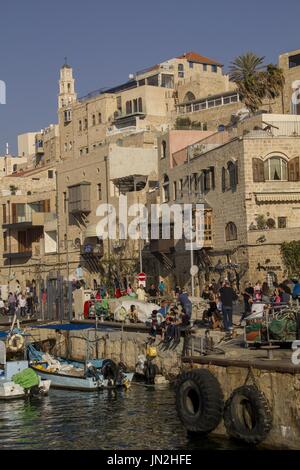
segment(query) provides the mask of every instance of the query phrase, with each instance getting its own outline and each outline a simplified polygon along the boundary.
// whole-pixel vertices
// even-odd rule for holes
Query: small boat
[[[49,379],[44,380],[39,376],[34,377],[29,367],[29,364],[27,360],[10,361],[6,362],[6,347],[4,342],[0,340],[0,399],[8,399],[23,398],[31,394],[42,394],[44,395],[48,393],[51,383]]]
[[[108,388],[112,388],[123,387],[128,388],[133,378],[134,373],[126,373],[121,364],[117,365],[112,360],[93,360],[84,362],[80,362],[55,358],[49,354],[36,350],[31,343],[27,349],[30,366],[43,379],[50,379],[52,388],[70,389],[84,391],[93,391]]]

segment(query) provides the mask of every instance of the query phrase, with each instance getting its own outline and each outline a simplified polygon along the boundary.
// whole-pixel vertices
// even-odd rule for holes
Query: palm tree
[[[263,74],[262,80],[264,81],[265,91],[265,95],[269,100],[273,100],[281,95],[282,101],[282,112],[284,112],[283,105],[283,90],[285,82],[285,78],[284,75],[283,70],[272,64],[268,64],[265,72],[262,72]]]
[[[252,113],[256,112],[262,104],[264,98],[273,99],[279,96],[282,92],[284,84],[284,78],[283,71],[273,64],[263,65],[264,57],[259,57],[250,51],[245,54],[237,57],[231,64],[229,68],[229,72],[230,80],[234,82],[237,86],[237,90],[246,106]]]

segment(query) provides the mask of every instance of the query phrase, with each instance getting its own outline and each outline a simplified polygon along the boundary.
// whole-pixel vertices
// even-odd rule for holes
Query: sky
[[[5,153],[5,142],[9,143],[11,153],[17,153],[17,135],[26,132],[39,130],[57,121],[57,100],[59,69],[67,55],[69,65],[73,67],[76,80],[76,91],[80,97],[91,91],[125,82],[131,73],[191,50],[215,59],[224,64],[224,71],[235,57],[250,50],[265,58],[267,63],[277,63],[278,54],[300,48],[299,24],[300,10],[299,0],[191,0],[47,0],[11,0],[0,4],[0,80],[6,82],[6,105],[0,104],[0,155]]]

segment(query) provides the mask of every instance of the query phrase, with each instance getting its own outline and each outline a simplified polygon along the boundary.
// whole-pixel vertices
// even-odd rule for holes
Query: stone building
[[[204,279],[226,277],[241,283],[247,280],[255,281],[281,281],[286,275],[280,252],[281,242],[300,239],[300,205],[299,144],[300,118],[296,116],[262,114],[244,121],[243,125],[231,130],[213,134],[177,152],[170,152],[172,135],[162,135],[159,142],[158,149],[160,184],[160,199],[162,203],[171,204],[195,203],[203,204],[204,210],[202,248],[193,252],[193,263],[199,267],[199,275],[197,281],[203,285]],[[148,249],[144,251],[145,262],[155,273],[169,279],[170,284],[190,285],[191,254],[183,240],[151,240]],[[167,144],[164,152],[162,142]],[[259,120],[261,129],[257,129]]]
[[[0,245],[0,284],[13,284],[18,280],[23,287],[34,280],[40,283],[42,279],[46,277],[50,270],[56,268],[57,236],[56,213],[56,190],[55,169],[49,166],[44,169],[21,171],[1,179],[0,202],[1,206],[0,219],[3,234]],[[46,263],[48,254],[50,258],[50,266]]]

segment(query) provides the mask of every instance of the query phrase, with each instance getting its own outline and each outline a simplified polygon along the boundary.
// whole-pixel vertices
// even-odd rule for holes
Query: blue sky
[[[126,81],[130,73],[187,51],[192,50],[221,61],[226,67],[233,58],[249,50],[266,57],[267,62],[277,62],[278,53],[300,48],[299,26],[300,6],[299,0],[280,1],[276,0],[209,0],[146,0],[84,0],[51,0],[47,2],[39,0],[11,0],[0,5],[0,79],[7,83],[7,105],[0,105],[0,155],[5,152],[5,142],[9,142],[12,151],[16,153],[16,136],[20,133],[37,130],[57,121],[56,109],[59,68],[63,63],[66,55],[74,70],[78,95],[82,96],[90,91]]]

